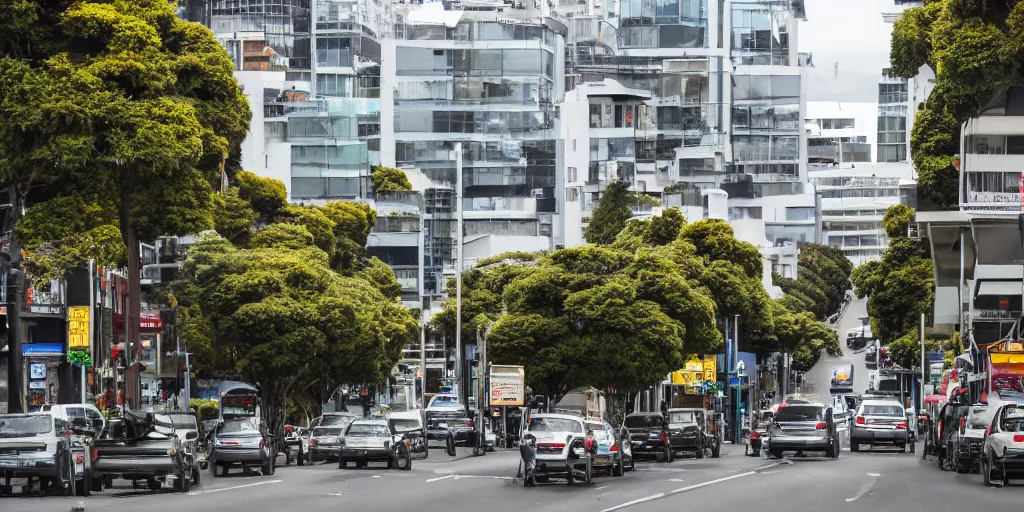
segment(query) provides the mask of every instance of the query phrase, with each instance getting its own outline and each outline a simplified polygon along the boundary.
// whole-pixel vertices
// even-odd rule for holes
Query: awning
[[[976,295],[981,296],[1018,296],[1022,295],[1022,283],[1019,281],[983,281],[978,283],[978,290]]]

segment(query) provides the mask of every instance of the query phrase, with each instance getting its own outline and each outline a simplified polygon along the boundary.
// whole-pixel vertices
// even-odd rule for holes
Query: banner
[[[68,346],[70,350],[89,350],[90,346],[89,333],[90,335],[90,308],[87,306],[74,306],[69,308],[68,329]]]
[[[705,381],[712,382],[716,382],[716,360],[715,356],[707,356],[702,360],[693,358],[686,362],[683,369],[672,373],[671,379],[672,384],[680,384],[690,386],[701,386]]]
[[[489,379],[490,387],[490,406],[511,406],[520,407],[525,405],[525,373],[522,366],[507,366],[491,365]]]

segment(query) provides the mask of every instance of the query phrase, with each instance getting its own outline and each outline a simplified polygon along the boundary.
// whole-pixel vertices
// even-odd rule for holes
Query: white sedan
[[[1013,403],[1004,403],[995,411],[986,433],[981,462],[981,471],[986,485],[994,485],[1001,486],[1006,482],[1008,474],[1024,472],[1024,405]]]

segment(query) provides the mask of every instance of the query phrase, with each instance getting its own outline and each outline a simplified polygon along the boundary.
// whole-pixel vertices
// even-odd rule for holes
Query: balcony
[[[961,210],[988,211],[1019,211],[1021,207],[1021,194],[1018,192],[967,192],[967,202],[960,204]]]

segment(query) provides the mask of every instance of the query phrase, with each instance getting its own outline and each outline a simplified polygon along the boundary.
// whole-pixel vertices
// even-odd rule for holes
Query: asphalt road
[[[600,477],[591,485],[568,486],[560,482],[527,489],[515,477],[519,459],[516,451],[491,453],[479,458],[461,454],[456,460],[437,453],[425,461],[414,461],[412,471],[387,470],[377,464],[362,470],[338,470],[336,464],[280,468],[274,476],[242,475],[214,479],[205,474],[202,484],[190,493],[134,491],[124,486],[96,494],[89,498],[23,497],[0,498],[0,508],[6,512],[63,512],[82,501],[87,511],[134,512],[178,512],[331,511],[344,510],[393,511],[440,510],[448,512],[592,511],[607,512],[622,510],[649,512],[680,509],[784,511],[809,510],[935,511],[940,510],[1019,511],[1024,500],[1024,480],[1000,489],[983,487],[980,475],[960,475],[938,470],[933,461],[923,461],[919,455],[875,452],[853,454],[845,451],[838,460],[807,458],[778,460],[743,456],[740,447],[726,446],[721,459],[682,459],[669,464],[653,462],[638,463],[637,471],[620,478]]]
[[[830,386],[834,367],[850,363],[854,368],[854,392],[861,393],[867,391],[868,381],[868,370],[865,365],[864,352],[855,352],[845,347],[845,334],[848,330],[860,325],[860,317],[867,317],[866,304],[867,300],[854,297],[853,300],[837,323],[836,327],[839,333],[841,345],[844,351],[843,355],[836,357],[831,356],[823,352],[820,358],[813,368],[804,375],[804,379],[799,391],[819,395],[822,399],[830,396]]]

